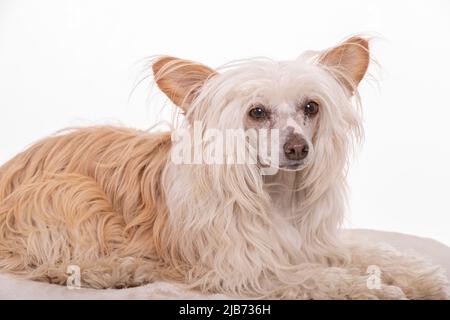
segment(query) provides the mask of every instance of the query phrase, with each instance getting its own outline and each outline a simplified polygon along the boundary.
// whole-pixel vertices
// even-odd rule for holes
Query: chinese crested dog
[[[387,246],[349,242],[340,235],[340,227],[345,209],[347,164],[352,147],[359,142],[362,133],[357,86],[364,77],[370,61],[368,40],[354,36],[335,47],[319,52],[307,52],[294,61],[248,60],[237,62],[215,70],[198,63],[166,56],[155,59],[152,65],[156,84],[184,114],[183,139],[175,132],[147,132],[110,126],[73,129],[42,140],[0,167],[0,271],[35,280],[66,284],[68,267],[79,267],[81,286],[97,288],[116,288],[134,286],[161,280],[179,283],[206,293],[221,293],[233,297],[315,299],[435,299],[448,297],[448,282],[443,270],[421,258],[399,252]],[[214,159],[226,159],[223,163],[208,160],[207,154],[226,130],[257,133],[246,135],[237,148],[215,148]],[[367,271],[375,270],[379,280],[371,283]],[[237,162],[242,150],[255,156]]]

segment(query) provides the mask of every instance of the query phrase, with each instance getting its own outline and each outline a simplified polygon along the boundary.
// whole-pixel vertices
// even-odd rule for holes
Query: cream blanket
[[[17,279],[5,274],[0,274],[0,299],[227,299],[222,295],[203,295],[197,292],[189,291],[179,285],[163,282],[158,282],[135,288],[98,290],[92,289],[74,289],[70,290],[63,286],[54,285],[25,280]],[[374,242],[385,242],[401,250],[412,250],[422,255],[431,258],[433,262],[442,266],[447,270],[447,274],[450,279],[450,247],[433,240],[399,233],[368,230],[348,230],[349,236],[358,239],[367,238]]]

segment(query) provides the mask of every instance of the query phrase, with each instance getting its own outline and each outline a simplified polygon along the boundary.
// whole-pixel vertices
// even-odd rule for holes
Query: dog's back
[[[67,133],[51,137],[39,142],[0,167],[0,269],[39,280],[64,283],[67,278],[65,274],[68,265],[75,264],[91,275],[83,278],[90,286],[99,287],[120,286],[121,281],[130,284],[126,274],[120,274],[122,260],[131,257],[138,259],[155,259],[158,255],[158,241],[154,239],[157,229],[163,227],[166,217],[166,210],[160,183],[171,145],[169,133],[150,133],[128,129],[109,127],[94,127],[74,130]],[[111,269],[111,278],[108,282],[95,276],[95,272],[103,273]],[[94,265],[105,270],[91,270]],[[130,260],[127,265],[135,263]]]

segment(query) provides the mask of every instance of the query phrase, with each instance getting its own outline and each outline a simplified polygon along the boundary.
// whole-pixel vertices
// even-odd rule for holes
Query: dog
[[[267,59],[242,60],[216,70],[196,62],[165,56],[154,59],[152,69],[157,87],[184,113],[184,121],[180,128],[192,139],[182,160],[195,153],[195,123],[200,123],[200,140],[210,128],[223,132],[228,129],[269,132],[267,138],[244,139],[244,150],[257,150],[252,162],[234,163],[174,162],[179,146],[173,132],[152,132],[107,126],[72,129],[44,139],[0,167],[0,271],[29,279],[67,285],[69,267],[79,267],[81,286],[96,288],[119,288],[136,286],[155,281],[170,281],[207,293],[220,293],[233,297],[291,299],[448,299],[448,281],[443,270],[420,257],[402,253],[383,245],[349,241],[341,235],[340,228],[346,206],[346,174],[350,153],[363,137],[358,86],[365,75],[370,61],[369,40],[360,36],[354,36],[327,50],[304,53],[297,60],[277,62]],[[268,149],[267,156],[255,146],[275,136],[278,143]],[[230,151],[224,156],[236,160],[237,151]],[[370,285],[370,269],[378,279]],[[200,142],[200,148],[211,144],[205,139]]]

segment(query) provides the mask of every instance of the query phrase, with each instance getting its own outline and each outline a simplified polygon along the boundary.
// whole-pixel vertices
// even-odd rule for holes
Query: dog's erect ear
[[[348,89],[351,94],[353,94],[360,81],[361,81],[367,71],[370,59],[368,40],[358,37],[352,37],[336,47],[328,49],[319,56],[319,63],[327,67],[342,84]]]
[[[196,62],[190,61],[168,56],[164,56],[155,61],[152,67],[155,79],[158,86],[174,103],[185,111],[186,111],[207,79],[216,74],[216,71],[206,66]]]

